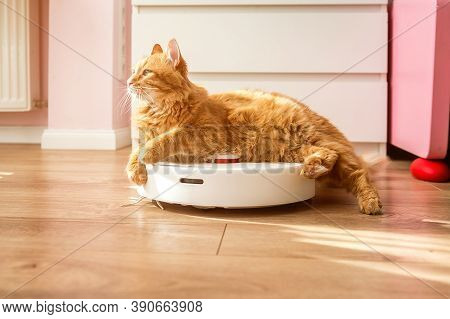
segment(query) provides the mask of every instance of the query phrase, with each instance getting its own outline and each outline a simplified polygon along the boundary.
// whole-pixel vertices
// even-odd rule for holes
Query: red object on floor
[[[215,163],[223,164],[226,163],[239,163],[239,159],[215,159]]]
[[[418,179],[431,182],[445,182],[449,180],[449,169],[446,163],[441,161],[436,161],[419,158],[412,162],[410,166],[410,170],[413,176]]]
[[[218,154],[215,159],[214,162],[219,164],[234,163],[238,163],[240,162],[240,158],[238,155],[232,154]]]

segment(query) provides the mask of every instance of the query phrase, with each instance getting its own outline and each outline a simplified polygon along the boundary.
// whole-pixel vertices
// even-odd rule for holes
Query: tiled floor
[[[303,298],[390,298],[448,298],[450,292],[450,184],[431,184],[415,180],[409,175],[407,162],[386,161],[373,168],[373,179],[379,188],[385,208],[383,216],[360,215],[352,197],[341,190],[322,188],[311,203],[301,203],[280,207],[251,210],[203,210],[166,204],[164,211],[145,200],[133,204],[136,194],[126,179],[124,169],[129,149],[117,151],[41,151],[38,146],[20,145],[0,145],[0,296],[9,298],[68,297],[117,298],[266,298],[270,297]]]

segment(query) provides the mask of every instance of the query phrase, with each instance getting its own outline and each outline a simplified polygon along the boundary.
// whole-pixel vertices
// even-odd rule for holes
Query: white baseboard
[[[129,126],[125,128],[106,130],[77,130],[55,129],[46,129],[43,134],[42,139],[42,149],[62,149],[85,150],[115,150],[127,146],[131,144],[131,130]]]
[[[30,144],[40,144],[44,130],[46,129],[46,127],[36,126],[0,126],[0,143],[7,143]]]
[[[366,163],[370,166],[374,165],[382,160],[386,158],[386,143],[368,142],[351,142],[354,148],[356,153],[363,158]]]

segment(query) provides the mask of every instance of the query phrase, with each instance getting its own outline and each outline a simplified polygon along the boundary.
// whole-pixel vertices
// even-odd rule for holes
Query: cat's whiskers
[[[121,117],[125,114],[129,112],[130,109],[129,108],[131,97],[129,92],[125,91],[118,103],[117,102],[118,106],[116,109],[116,113],[117,111],[120,118]]]
[[[131,102],[132,96],[130,94],[126,94],[125,97],[124,102],[122,103],[120,116],[125,115],[123,114],[128,114],[131,110]]]

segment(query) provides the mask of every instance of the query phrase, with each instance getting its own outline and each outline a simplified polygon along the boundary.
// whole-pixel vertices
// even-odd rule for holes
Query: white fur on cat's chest
[[[227,208],[248,208],[281,205],[307,200],[315,196],[315,180],[307,179],[299,175],[302,165],[301,163],[244,163],[222,164],[183,164],[159,163],[155,165],[147,165],[148,183],[138,188],[139,194],[153,200],[175,204],[188,205],[204,208],[220,207]]]

